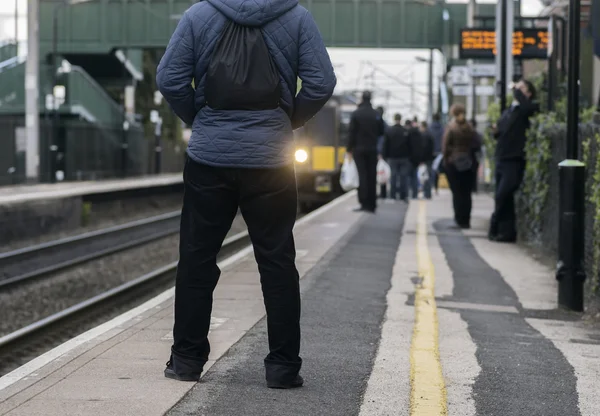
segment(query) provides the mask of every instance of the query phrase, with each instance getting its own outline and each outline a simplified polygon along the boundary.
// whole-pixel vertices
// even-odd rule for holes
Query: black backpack
[[[281,85],[279,72],[272,59],[260,28],[243,26],[230,20],[217,42],[208,67],[205,83],[205,102],[210,108],[218,110],[267,110],[279,107],[281,92]]]

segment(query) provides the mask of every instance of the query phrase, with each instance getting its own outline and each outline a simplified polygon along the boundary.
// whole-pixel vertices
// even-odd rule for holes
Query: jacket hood
[[[277,18],[298,5],[298,0],[206,0],[213,6],[231,20],[239,24],[246,26],[261,26]]]

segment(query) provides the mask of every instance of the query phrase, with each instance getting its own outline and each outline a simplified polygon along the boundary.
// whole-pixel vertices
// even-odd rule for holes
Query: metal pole
[[[564,81],[567,75],[567,31],[566,20],[562,17],[560,18],[561,22],[561,81]]]
[[[556,89],[556,85],[557,59],[556,60],[557,52],[557,29],[556,20],[552,15],[549,22],[549,28],[551,32],[552,36],[551,40],[552,44],[550,46],[552,52],[548,57],[548,98],[548,111],[553,111],[555,106],[554,105]]]
[[[26,115],[25,122],[27,132],[26,163],[26,176],[28,180],[33,181],[39,180],[39,108],[38,104],[39,90],[39,0],[28,0],[28,11],[27,15],[28,29],[28,54],[26,63],[25,86]]]
[[[58,147],[58,134],[59,112],[58,102],[55,95],[55,90],[58,83],[57,64],[58,42],[58,13],[66,3],[62,3],[54,8],[53,19],[52,55],[51,63],[52,79],[53,109],[52,130],[51,139],[49,145],[49,158],[50,182],[54,183],[56,179],[55,171],[56,169],[56,158]]]
[[[500,109],[503,113],[507,106],[506,94],[507,78],[506,80],[507,70],[507,55],[506,57],[507,49],[507,0],[501,0],[501,23],[500,58],[500,105]]]
[[[129,122],[127,117],[126,100],[126,87],[128,79],[127,72],[125,65],[123,65],[123,73],[122,73],[124,81],[122,111],[123,111],[122,118],[123,123],[122,127],[121,160],[121,174],[124,179],[127,176],[128,166],[128,136]],[[124,50],[125,62],[127,61],[128,57],[128,50],[126,47]]]
[[[558,304],[574,311],[584,311],[584,293],[583,286],[585,279],[584,234],[585,174],[585,165],[579,159],[579,98],[580,20],[580,0],[569,0],[569,12],[568,97],[566,151],[568,158],[559,164],[559,211],[560,215],[559,222],[558,260],[556,277],[559,282],[558,293]]]
[[[430,49],[429,70],[428,96],[428,123],[431,124],[433,120],[433,76],[434,54],[434,48]]]
[[[19,26],[18,22],[19,18],[18,0],[15,0],[15,11],[14,9],[15,17],[15,45],[16,53],[17,57],[19,53],[19,34],[18,30]]]
[[[161,155],[162,151],[161,142],[162,119],[160,117],[156,124],[155,129],[155,173],[160,175],[161,169]]]
[[[473,70],[474,62],[471,58],[467,63],[469,69],[470,75],[470,94],[468,100],[467,107],[472,119],[475,119],[476,111],[476,86],[475,79],[473,76]],[[475,27],[475,21],[476,9],[477,5],[476,0],[470,0],[468,5],[467,12],[467,23],[468,27]]]
[[[580,0],[570,0],[569,23],[569,52],[568,75],[568,88],[567,131],[567,159],[578,159],[579,103],[579,81],[580,61],[579,57],[580,53]]]

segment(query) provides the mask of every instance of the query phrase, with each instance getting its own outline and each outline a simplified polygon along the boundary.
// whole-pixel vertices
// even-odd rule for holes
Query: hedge
[[[559,187],[558,163],[565,159],[566,153],[565,145],[566,135],[565,110],[564,102],[558,102],[556,112],[541,113],[533,117],[526,145],[527,163],[523,183],[517,195],[516,202],[519,234],[522,241],[552,255],[556,255],[558,239],[559,199],[558,191]],[[590,287],[594,292],[599,293],[600,251],[600,156],[600,125],[592,122],[593,109],[582,112],[581,121],[580,138],[582,159],[586,165],[586,188],[585,247],[586,271]]]

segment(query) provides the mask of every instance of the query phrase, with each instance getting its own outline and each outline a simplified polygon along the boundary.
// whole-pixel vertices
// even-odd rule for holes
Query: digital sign
[[[496,54],[496,34],[494,29],[486,29],[468,28],[461,30],[460,59],[494,59]],[[513,56],[517,59],[547,59],[549,37],[547,29],[526,28],[524,29],[516,29],[513,33]]]

